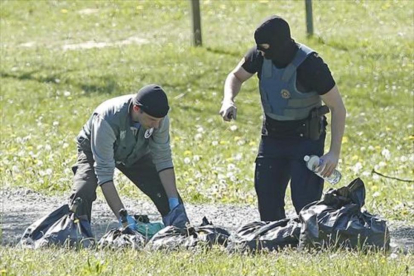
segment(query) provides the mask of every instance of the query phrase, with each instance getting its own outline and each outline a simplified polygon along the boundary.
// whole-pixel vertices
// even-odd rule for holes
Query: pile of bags
[[[110,230],[96,244],[88,221],[75,215],[77,201],[71,206],[65,205],[52,213],[30,225],[23,235],[20,244],[26,247],[39,248],[52,245],[60,245],[88,247],[96,245],[100,248],[127,248],[157,250],[167,250],[209,248],[216,245],[225,248],[230,252],[255,252],[265,250],[270,251],[277,250],[287,247],[303,250],[330,248],[375,249],[389,250],[390,238],[386,221],[362,209],[365,199],[365,186],[361,179],[357,178],[348,185],[337,189],[330,189],[323,196],[321,200],[309,204],[302,209],[298,217],[271,222],[258,221],[247,224],[231,234],[224,228],[215,226],[204,217],[200,226],[186,225],[182,227],[171,226],[165,227],[159,222],[151,223],[146,216],[135,217],[139,226],[135,231],[126,226]]]

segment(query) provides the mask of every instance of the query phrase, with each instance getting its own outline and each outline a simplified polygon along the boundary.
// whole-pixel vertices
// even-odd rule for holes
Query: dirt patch
[[[49,213],[58,207],[67,202],[68,196],[60,196],[48,197],[28,189],[5,189],[0,192],[1,200],[1,226],[2,230],[1,241],[2,245],[13,245],[17,244],[25,229],[32,223],[39,218]],[[189,218],[193,224],[200,224],[205,215],[214,225],[221,226],[232,232],[249,222],[259,220],[259,214],[256,206],[248,205],[212,204],[191,204],[187,203],[186,208]],[[400,221],[389,221],[389,226],[391,234],[391,245],[394,251],[401,250],[404,252],[414,252],[414,225],[405,223]],[[98,198],[93,205],[92,228],[96,238],[99,239],[109,229],[114,227],[118,224],[111,211],[104,200]],[[136,212],[149,215],[150,220],[156,221],[162,219],[151,201],[133,200],[129,198],[122,198],[127,209]],[[294,211],[290,211],[287,215],[292,216]]]
[[[62,46],[62,49],[66,51],[67,50],[79,50],[86,49],[99,48],[112,47],[128,45],[133,44],[146,44],[150,42],[146,39],[137,37],[130,37],[124,40],[113,42],[103,42],[89,41],[81,43],[73,44],[67,44]]]

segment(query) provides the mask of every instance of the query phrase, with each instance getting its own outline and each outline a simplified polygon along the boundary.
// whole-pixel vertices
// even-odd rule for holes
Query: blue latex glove
[[[169,201],[169,205],[170,211],[172,210],[179,205],[179,201],[178,198],[171,197],[173,198],[169,198],[168,201]]]
[[[128,227],[132,229],[133,230],[137,230],[137,225],[136,221],[133,216],[129,215],[127,215],[127,217]],[[122,222],[120,217],[119,219],[119,224],[121,228],[123,227]]]
[[[163,222],[165,226],[169,226],[171,225],[175,226],[179,228],[186,228],[186,223],[190,222],[189,221],[183,204],[180,204],[170,211],[167,215],[163,217]]]

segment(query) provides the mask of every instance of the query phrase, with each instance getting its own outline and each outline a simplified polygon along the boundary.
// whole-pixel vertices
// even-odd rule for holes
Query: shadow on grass
[[[109,75],[95,78],[93,78],[91,82],[87,83],[77,82],[63,76],[63,73],[52,74],[45,76],[38,76],[44,70],[33,70],[33,71],[21,73],[22,74],[13,74],[5,72],[0,72],[0,78],[9,78],[24,81],[35,81],[40,83],[44,83],[60,85],[62,84],[67,85],[71,85],[85,91],[86,94],[96,93],[107,94],[111,94],[118,89],[119,86],[112,76]],[[65,74],[74,71],[72,70],[65,70]]]
[[[205,47],[207,51],[215,54],[226,55],[235,57],[239,57],[242,58],[243,54],[242,54],[239,52],[226,50],[218,48]]]

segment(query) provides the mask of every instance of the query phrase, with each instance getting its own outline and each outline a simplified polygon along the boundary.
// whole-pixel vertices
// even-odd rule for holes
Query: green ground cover
[[[371,173],[373,169],[386,175],[403,179],[414,179],[413,124],[413,69],[414,3],[406,1],[314,1],[314,22],[316,33],[314,38],[306,38],[304,1],[201,1],[204,48],[192,48],[189,1],[4,1],[0,3],[1,41],[0,70],[1,84],[0,106],[2,111],[0,169],[3,188],[23,186],[47,193],[62,193],[71,188],[71,165],[75,162],[76,152],[74,138],[97,105],[108,98],[130,93],[149,83],[160,83],[168,93],[171,104],[172,144],[179,190],[187,202],[256,203],[253,182],[253,162],[257,151],[261,121],[261,110],[256,77],[246,83],[237,99],[238,121],[224,124],[218,114],[225,77],[254,43],[253,32],[262,19],[271,14],[280,14],[289,21],[295,39],[317,50],[330,66],[344,99],[348,114],[340,165],[344,186],[358,176],[362,178],[367,188],[366,206],[369,211],[391,219],[414,221],[413,183],[389,179]],[[364,257],[369,267],[374,261],[380,270],[370,275],[398,275],[407,260],[413,262],[412,257],[389,261],[382,255],[358,256],[351,254],[331,261],[329,253],[316,258],[288,254],[278,257],[272,255],[249,258],[241,256],[218,258],[218,265],[209,265],[215,258],[214,254],[190,256],[180,252],[179,257],[155,255],[163,271],[177,270],[189,260],[201,270],[192,275],[208,275],[210,267],[215,272],[210,275],[230,275],[226,271],[242,267],[248,270],[260,264],[271,269],[270,264],[287,269],[279,271],[279,275],[300,275],[305,266],[291,267],[289,259],[300,260],[314,269],[309,275],[320,275],[323,269],[331,269],[347,276],[346,267],[356,265],[358,270],[363,270]],[[47,259],[33,252],[22,252],[2,248],[2,264],[11,273],[20,274],[8,264],[15,259],[31,259],[45,263]],[[118,175],[117,184],[123,195],[143,197],[124,177]],[[79,261],[77,254],[66,252],[60,261],[70,271],[69,263]],[[136,258],[152,263],[152,257],[137,254]],[[29,262],[19,267],[25,272],[33,269]],[[112,260],[103,253],[103,266]],[[257,274],[271,275],[258,269]],[[88,269],[80,262],[78,269]],[[318,258],[322,258],[320,271]],[[151,265],[143,268],[151,271]]]

